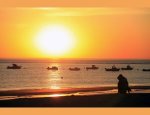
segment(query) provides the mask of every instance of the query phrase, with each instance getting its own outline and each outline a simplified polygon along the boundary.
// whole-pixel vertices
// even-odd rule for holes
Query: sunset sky
[[[138,0],[130,2],[130,0],[64,0],[4,0],[0,0],[0,58],[62,58],[83,58],[106,59],[150,59],[150,2],[147,0]],[[44,45],[49,44],[50,40],[43,44],[41,44],[42,41],[38,42],[38,37],[40,40],[49,34],[49,29],[51,34],[48,36],[50,37],[54,34],[55,30],[59,30],[60,34],[60,39],[64,37],[62,36],[65,32],[64,38],[68,37],[72,41],[66,42],[70,43],[66,52],[57,51],[61,54],[59,55],[55,56],[55,48],[54,52],[46,53],[41,47],[45,47],[45,50],[49,51]],[[52,41],[52,45],[55,43],[55,46],[62,45],[64,41],[60,40],[56,43]],[[50,28],[54,27],[54,29]]]

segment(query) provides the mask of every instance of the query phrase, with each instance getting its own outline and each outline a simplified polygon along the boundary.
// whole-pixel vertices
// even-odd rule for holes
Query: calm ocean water
[[[85,63],[78,61],[80,62],[75,62],[63,63],[57,62],[31,63],[26,62],[26,63],[19,62],[15,63],[23,66],[23,68],[19,70],[15,70],[7,69],[5,68],[13,63],[8,62],[6,63],[7,62],[0,63],[0,90],[4,90],[23,89],[29,89],[50,88],[74,88],[87,87],[108,86],[117,86],[117,77],[121,72],[126,78],[127,76],[130,85],[150,85],[150,72],[143,72],[142,69],[145,68],[150,68],[150,63],[146,61],[140,61],[140,63],[136,62],[137,63],[132,63],[132,61],[118,61],[118,63],[115,61],[112,62],[115,64],[95,61],[90,61],[83,62]],[[126,67],[129,63],[134,69],[130,71],[124,71],[120,70],[119,72],[106,72],[104,68],[110,67],[113,65],[115,65],[120,68],[122,67]],[[88,70],[90,71],[85,70],[85,67],[92,66],[90,65],[94,64],[100,68],[97,70]],[[49,66],[58,66],[59,70],[57,71],[52,71],[45,69]],[[70,67],[79,67],[82,69],[79,71],[71,71],[67,69]]]

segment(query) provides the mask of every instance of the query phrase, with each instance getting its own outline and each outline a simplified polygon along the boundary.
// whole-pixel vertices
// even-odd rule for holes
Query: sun
[[[35,42],[37,47],[43,52],[47,54],[51,54],[53,56],[59,56],[64,54],[68,52],[74,47],[75,43],[75,38],[73,34],[73,32],[69,31],[69,29],[63,26],[57,25],[53,25],[55,26],[50,26],[42,28],[38,33],[36,37],[36,38]]]

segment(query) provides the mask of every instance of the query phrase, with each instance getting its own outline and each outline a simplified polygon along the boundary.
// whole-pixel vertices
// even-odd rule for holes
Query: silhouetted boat
[[[121,70],[133,70],[133,68],[129,65],[128,64],[126,68],[121,68]]]
[[[69,70],[74,71],[79,71],[81,69],[77,67],[73,68],[69,68]]]
[[[17,64],[12,64],[12,66],[7,66],[7,69],[21,69],[22,66],[18,66]]]
[[[58,67],[54,66],[46,68],[49,70],[58,70]]]
[[[150,69],[144,69],[141,71],[150,71]]]
[[[112,66],[112,68],[105,68],[106,71],[119,71],[120,69],[115,66]]]
[[[91,66],[93,67],[86,67],[86,70],[90,70],[88,69],[95,70],[100,68],[98,67],[97,67],[94,65]]]

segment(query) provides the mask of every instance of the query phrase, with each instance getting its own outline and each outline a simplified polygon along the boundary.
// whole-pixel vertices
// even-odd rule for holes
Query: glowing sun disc
[[[70,51],[73,48],[74,44],[74,38],[73,33],[66,28],[62,26],[58,26],[54,25],[56,26],[51,26],[43,28],[38,34],[36,38],[36,44],[39,49],[43,51],[42,52],[56,56],[59,55],[65,54],[65,53]]]

